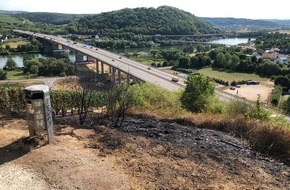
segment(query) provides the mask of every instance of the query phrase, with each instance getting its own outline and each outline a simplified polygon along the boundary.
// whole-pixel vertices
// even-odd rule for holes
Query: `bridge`
[[[85,55],[88,61],[96,63],[96,75],[101,75],[105,73],[104,68],[105,66],[109,67],[108,72],[113,82],[121,82],[121,74],[125,74],[128,81],[129,79],[134,78],[143,82],[146,82],[161,86],[169,90],[177,90],[185,86],[184,81],[185,79],[180,78],[179,82],[172,82],[172,77],[176,76],[147,66],[135,61],[131,60],[127,58],[93,46],[87,45],[63,38],[60,36],[51,35],[33,32],[20,30],[14,30],[15,33],[23,34],[33,36],[40,39],[47,41],[53,45],[54,51],[64,50],[68,49],[76,52],[76,62],[82,62]]]

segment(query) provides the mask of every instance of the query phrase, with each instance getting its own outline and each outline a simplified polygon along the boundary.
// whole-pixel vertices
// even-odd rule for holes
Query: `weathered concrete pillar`
[[[62,44],[57,44],[57,50],[63,50],[63,48]]]
[[[104,64],[105,63],[101,62],[101,74],[104,74]]]
[[[115,82],[115,78],[116,68],[113,67],[112,69],[111,80],[114,84]]]
[[[121,72],[122,71],[118,70],[118,82],[120,85],[121,81]]]
[[[127,82],[130,83],[130,74],[127,74]]]
[[[98,76],[99,72],[99,60],[96,60],[96,73]]]

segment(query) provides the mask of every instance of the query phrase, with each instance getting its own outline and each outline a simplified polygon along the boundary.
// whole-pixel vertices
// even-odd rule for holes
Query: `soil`
[[[236,95],[240,97],[243,97],[247,99],[255,102],[260,94],[261,102],[265,103],[269,103],[271,94],[274,88],[268,85],[241,85],[240,88],[235,88],[235,90],[231,90],[229,87],[225,90],[224,91],[231,94]]]
[[[131,118],[126,118],[123,127],[117,128],[111,128],[106,125],[107,121],[101,121],[102,125],[89,124],[85,130],[76,124],[72,126],[64,123],[75,123],[68,118],[57,118],[54,124],[56,144],[47,144],[47,137],[41,131],[37,137],[29,138],[26,120],[19,119],[10,119],[2,117],[0,121],[0,189],[10,190],[15,189],[118,189],[221,189],[290,189],[290,167],[283,163],[264,156],[252,150],[247,142],[218,131],[197,128],[193,126],[180,125],[176,123],[149,119]]]

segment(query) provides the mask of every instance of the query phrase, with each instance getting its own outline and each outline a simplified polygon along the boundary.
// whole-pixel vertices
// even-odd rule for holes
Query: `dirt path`
[[[94,126],[94,129],[75,129],[69,126],[59,125],[56,134],[57,144],[53,145],[42,144],[46,139],[38,139],[38,145],[31,150],[27,148],[30,141],[21,137],[28,137],[26,122],[22,120],[12,120],[5,123],[0,128],[0,189],[10,190],[15,189],[118,189],[220,189],[290,189],[290,168],[286,165],[252,151],[247,143],[241,140],[220,132],[206,129],[200,129],[190,126],[184,126],[173,123],[150,120],[128,118],[122,128],[114,129],[103,126]]]
[[[113,156],[104,158],[97,155],[100,153],[95,149],[84,148],[86,141],[85,139],[79,140],[75,137],[64,134],[71,129],[66,129],[65,133],[60,133],[56,138],[58,142],[54,145],[46,145],[30,151],[26,152],[20,143],[14,143],[13,147],[12,145],[5,146],[5,142],[1,139],[0,158],[0,185],[0,189],[10,190],[17,189],[33,189],[37,190],[42,189],[105,189],[103,190],[114,189],[127,190],[134,186],[129,179],[119,167],[115,163],[115,159]],[[26,129],[18,126],[17,129],[9,128],[0,129],[0,137],[5,136],[9,130],[11,139],[6,138],[5,141],[9,143],[13,142],[16,136],[28,136]],[[24,152],[23,156],[20,152]]]

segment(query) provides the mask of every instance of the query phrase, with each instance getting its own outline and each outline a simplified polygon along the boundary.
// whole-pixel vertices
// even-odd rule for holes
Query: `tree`
[[[219,67],[224,67],[225,65],[225,55],[221,52],[217,54],[216,59],[214,63],[214,66]]]
[[[287,77],[285,76],[279,76],[275,79],[274,84],[277,85],[281,85],[283,87],[287,87],[289,83],[289,81]]]
[[[239,57],[237,55],[233,55],[231,59],[230,68],[232,71],[235,71],[240,61]]]
[[[7,78],[7,74],[4,70],[0,68],[0,80],[6,80]]]
[[[9,57],[6,62],[6,65],[3,67],[7,70],[15,70],[17,67],[17,65],[15,61],[10,57]]]
[[[225,55],[225,63],[224,67],[226,68],[230,68],[230,65],[232,57],[230,53],[228,51]]]
[[[282,108],[286,114],[290,114],[290,98],[289,96],[287,100],[283,102],[282,107]]]
[[[214,94],[214,84],[211,79],[202,75],[192,75],[187,78],[186,82],[186,87],[181,97],[181,102],[183,106],[184,107],[189,110],[193,112],[200,112],[206,109],[209,105],[210,101]]]
[[[38,74],[39,70],[39,69],[38,65],[32,65],[29,70],[30,73],[33,74]]]
[[[181,57],[179,60],[179,62],[178,67],[183,68],[189,68],[189,59],[186,57]]]

